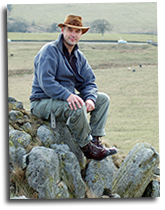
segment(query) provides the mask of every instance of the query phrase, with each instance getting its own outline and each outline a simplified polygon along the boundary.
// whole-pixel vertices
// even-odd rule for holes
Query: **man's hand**
[[[94,100],[89,99],[88,98],[85,102],[87,112],[89,112],[95,109],[95,105],[93,101]]]
[[[66,102],[67,101],[71,109],[73,110],[73,109],[77,110],[77,107],[78,105],[78,108],[80,108],[84,105],[84,101],[78,96],[74,94],[72,94],[67,98]],[[77,104],[77,106],[75,105]]]

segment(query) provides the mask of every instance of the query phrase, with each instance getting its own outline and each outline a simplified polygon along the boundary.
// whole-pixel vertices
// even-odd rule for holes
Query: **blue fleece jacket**
[[[85,57],[81,51],[77,47],[74,52],[76,59],[76,66],[77,72],[75,73],[69,63],[63,52],[63,36],[61,33],[58,40],[49,43],[43,46],[36,56],[34,60],[34,74],[32,86],[32,93],[29,99],[42,99],[49,98],[62,100],[66,100],[70,94],[75,93],[75,89],[80,92],[84,101],[91,98],[95,103],[97,98],[96,91],[97,93],[97,87],[95,83],[95,77],[93,72]]]

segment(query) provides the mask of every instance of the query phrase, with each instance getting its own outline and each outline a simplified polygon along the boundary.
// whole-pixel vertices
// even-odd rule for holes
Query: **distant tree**
[[[28,27],[28,25],[26,21],[24,20],[19,20],[21,21],[17,20],[11,20],[13,21],[8,21],[7,24],[7,31],[10,32],[26,32]]]
[[[93,32],[101,33],[102,35],[103,36],[106,30],[107,31],[111,31],[113,27],[112,26],[107,20],[103,19],[98,19],[94,21],[93,20],[91,28]]]
[[[34,26],[35,26],[35,21],[33,20],[31,25]]]
[[[54,33],[57,29],[57,23],[53,23],[51,26],[52,31],[54,31]]]
[[[47,32],[59,32],[60,31],[58,27],[57,28],[57,23],[52,23],[54,24],[50,24],[52,25],[47,28]]]

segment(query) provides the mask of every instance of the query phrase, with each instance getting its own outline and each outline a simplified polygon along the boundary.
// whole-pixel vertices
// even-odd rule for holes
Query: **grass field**
[[[96,70],[97,83],[100,91],[104,91],[110,96],[111,100],[111,105],[110,110],[109,117],[106,128],[107,135],[106,140],[110,139],[110,143],[114,143],[120,148],[125,151],[129,151],[137,142],[141,142],[145,141],[153,145],[158,152],[158,138],[159,140],[158,131],[158,89],[157,66],[143,66],[142,69],[135,67],[137,71],[133,72],[129,71],[125,68],[121,68],[102,70]]]
[[[101,69],[124,66],[129,67],[127,66],[139,65],[140,63],[148,65],[157,65],[158,60],[157,55],[157,47],[150,45],[128,45],[106,44],[83,44],[79,44],[81,50],[87,58],[92,68],[97,69]],[[14,43],[10,42],[12,43],[8,43],[8,65],[9,75],[17,73],[20,74],[26,73],[33,72],[33,66],[34,58],[37,53],[40,49],[45,43]]]
[[[111,104],[106,129],[107,136],[104,139],[111,144],[115,144],[118,148],[127,152],[138,142],[147,142],[153,145],[158,152],[159,150],[159,139],[158,94],[158,74],[157,51],[157,47],[149,45],[108,45],[80,44],[80,48],[87,58],[94,70],[96,77],[96,82],[100,91],[107,93],[111,99]],[[18,100],[23,102],[25,108],[29,109],[30,105],[28,99],[30,94],[33,75],[33,60],[35,55],[44,43],[9,43],[8,48],[8,61],[9,75],[8,79],[9,95],[16,98]],[[142,68],[138,67],[140,62],[142,64]],[[128,72],[128,67],[132,68]],[[133,68],[136,72],[132,72]]]

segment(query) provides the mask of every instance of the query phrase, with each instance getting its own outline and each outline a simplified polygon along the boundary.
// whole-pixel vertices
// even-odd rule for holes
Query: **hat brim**
[[[59,23],[61,24],[56,25],[61,28],[65,26],[71,27],[72,28],[81,29],[82,30],[82,34],[86,33],[90,28],[91,27],[86,27],[74,26],[74,25]]]

